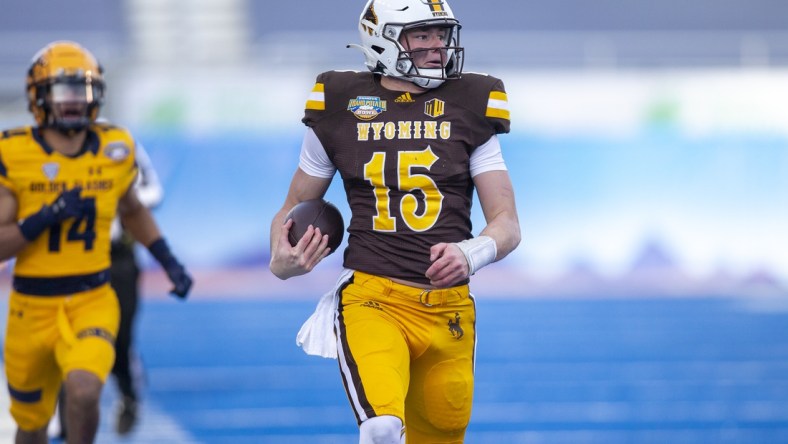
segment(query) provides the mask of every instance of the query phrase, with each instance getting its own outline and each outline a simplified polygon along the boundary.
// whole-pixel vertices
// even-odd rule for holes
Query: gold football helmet
[[[27,75],[27,93],[29,109],[33,114],[39,127],[53,127],[65,133],[81,132],[96,120],[103,101],[104,93],[103,69],[93,55],[79,44],[68,41],[59,41],[48,44],[34,56]]]

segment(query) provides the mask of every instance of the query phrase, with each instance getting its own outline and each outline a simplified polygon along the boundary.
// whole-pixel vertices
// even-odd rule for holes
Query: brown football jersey
[[[438,88],[418,94],[388,90],[380,85],[380,76],[369,72],[331,71],[319,75],[306,106],[303,122],[313,129],[342,178],[352,216],[348,228],[348,246],[344,254],[345,267],[373,274],[429,284],[425,274],[430,264],[430,247],[440,242],[458,242],[472,237],[470,215],[473,192],[469,163],[472,152],[495,134],[508,132],[510,123],[505,91],[501,80],[483,74],[464,74],[461,79],[448,81]]]

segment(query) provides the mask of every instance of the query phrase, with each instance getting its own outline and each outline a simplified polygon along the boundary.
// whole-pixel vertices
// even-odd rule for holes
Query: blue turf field
[[[755,310],[738,300],[706,299],[564,300],[482,300],[478,303],[479,335],[475,408],[466,443],[788,443],[788,310]],[[294,344],[295,332],[312,310],[313,302],[249,301],[147,301],[139,322],[139,343],[147,368],[149,383],[142,426],[131,439],[116,441],[108,429],[109,413],[104,414],[99,442],[289,443],[357,443],[355,422],[342,390],[335,361],[304,355]],[[111,409],[114,390],[105,390],[105,413]]]

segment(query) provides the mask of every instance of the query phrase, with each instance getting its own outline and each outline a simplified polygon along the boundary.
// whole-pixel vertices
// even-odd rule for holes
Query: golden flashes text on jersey
[[[390,122],[370,122],[372,123],[361,122],[357,123],[358,141],[381,140],[384,138],[388,140],[397,139],[441,139],[446,140],[450,138],[451,134],[451,122],[447,121],[440,122],[434,121],[404,121]]]
[[[92,179],[87,181],[82,181],[78,180],[69,185],[66,181],[52,181],[48,182],[42,181],[35,181],[30,183],[29,188],[32,193],[59,193],[75,187],[80,187],[85,191],[104,191],[111,190],[114,185],[114,181],[111,179]]]

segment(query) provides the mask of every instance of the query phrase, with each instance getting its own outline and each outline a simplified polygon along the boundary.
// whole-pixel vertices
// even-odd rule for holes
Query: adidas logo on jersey
[[[412,103],[416,101],[412,99],[412,98],[409,92],[405,92],[394,100],[395,103]]]

